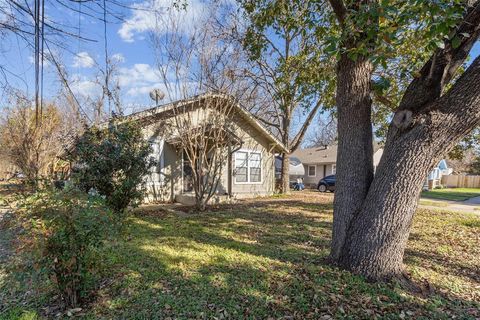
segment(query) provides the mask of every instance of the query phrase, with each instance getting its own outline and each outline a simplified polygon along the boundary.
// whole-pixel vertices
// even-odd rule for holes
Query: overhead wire
[[[35,73],[34,77],[35,87],[35,125],[38,126],[39,122],[39,109],[40,105],[39,100],[39,88],[40,82],[39,84],[40,70],[40,0],[34,0],[34,55]]]
[[[111,95],[109,85],[109,80],[110,74],[108,56],[108,51],[107,22],[106,18],[107,14],[106,4],[106,0],[103,0],[103,12],[104,34],[104,42],[105,64],[105,89],[104,89],[107,96],[108,106],[108,116],[112,115],[111,114]]]
[[[44,87],[44,55],[45,33],[45,27],[44,29],[45,23],[45,0],[41,0],[41,12],[42,10],[41,17],[41,45],[40,49],[41,57],[41,77],[40,81],[41,81],[40,103],[40,118],[42,118],[43,112]]]

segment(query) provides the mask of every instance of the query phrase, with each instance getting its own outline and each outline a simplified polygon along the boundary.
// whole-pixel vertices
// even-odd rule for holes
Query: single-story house
[[[159,127],[175,125],[175,117],[189,117],[193,127],[207,117],[222,117],[220,108],[214,107],[224,104],[232,104],[231,110],[228,114],[228,133],[236,143],[225,145],[226,161],[222,167],[221,178],[212,201],[219,201],[227,197],[240,198],[271,195],[275,189],[275,154],[287,151],[282,143],[264,127],[248,112],[226,95],[209,93],[163,105],[129,115],[126,119],[137,122],[142,126],[146,137],[151,143],[154,151],[152,155],[159,163],[146,178],[150,200],[174,202],[180,202],[186,204],[193,204],[195,199],[192,184],[192,169],[188,160],[185,156],[184,151],[175,138],[179,137],[166,136]],[[186,129],[182,134],[189,134]]]
[[[309,187],[316,187],[320,179],[336,173],[337,145],[332,145],[328,146],[324,146],[303,149],[299,149],[292,153],[291,156],[299,159],[305,167],[305,174],[303,177],[304,184]],[[373,156],[374,164],[375,169],[380,160],[384,150],[377,145],[374,148],[374,154]]]

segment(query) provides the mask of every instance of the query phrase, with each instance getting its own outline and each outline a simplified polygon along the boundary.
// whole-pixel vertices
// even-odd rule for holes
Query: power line
[[[44,24],[45,18],[45,0],[40,0],[42,1],[42,5],[41,28],[41,49],[40,47],[41,53],[41,78],[40,109],[40,117],[42,117],[43,111],[43,107],[44,87],[44,54],[45,34],[45,27],[44,29],[45,23]]]
[[[40,71],[39,67],[40,61],[40,0],[34,0],[34,53],[35,75],[35,119],[36,125],[38,125],[39,111],[40,104],[39,103],[39,81]]]
[[[91,123],[92,121],[91,119],[85,111],[81,106],[78,100],[72,90],[67,80],[64,75],[61,67],[55,58],[48,44],[48,42],[45,42],[45,45],[49,53],[51,59],[57,69],[62,81],[72,97],[77,105],[79,111],[81,111],[86,119]]]
[[[111,95],[109,85],[109,80],[110,74],[108,56],[108,51],[107,22],[106,17],[107,13],[106,4],[106,0],[103,0],[103,11],[104,33],[104,40],[105,62],[105,93],[107,94],[108,106],[108,116],[112,115],[111,114]]]

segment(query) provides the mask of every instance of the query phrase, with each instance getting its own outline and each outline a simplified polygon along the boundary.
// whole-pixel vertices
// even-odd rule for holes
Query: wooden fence
[[[441,184],[447,187],[452,188],[480,188],[480,176],[478,175],[444,175],[441,180]]]

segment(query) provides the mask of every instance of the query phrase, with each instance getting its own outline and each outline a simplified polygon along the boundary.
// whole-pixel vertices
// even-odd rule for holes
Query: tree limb
[[[420,71],[420,76],[414,79],[407,88],[397,111],[406,110],[406,109],[419,112],[422,107],[440,97],[445,86],[451,81],[458,69],[464,62],[474,44],[480,36],[480,0],[477,0],[472,6],[468,8],[463,20],[459,25],[454,34],[450,39],[445,41],[445,45],[443,49],[438,49]]]
[[[274,123],[269,121],[265,119],[264,118],[252,113],[252,116],[257,120],[265,124],[265,125],[277,128],[280,128],[280,125],[278,123]]]
[[[293,152],[299,147],[302,140],[309,126],[320,107],[321,105],[321,99],[319,99],[314,107],[310,112],[300,130],[295,137],[291,143],[290,152]]]
[[[345,17],[347,13],[347,10],[343,1],[341,0],[329,0],[329,2],[340,24],[344,24]]]

